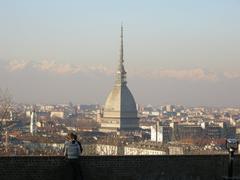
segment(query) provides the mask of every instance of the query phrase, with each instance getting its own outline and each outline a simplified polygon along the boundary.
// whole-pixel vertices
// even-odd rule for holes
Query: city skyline
[[[239,2],[233,0],[228,2],[220,1],[209,1],[193,2],[185,1],[170,3],[154,1],[150,3],[142,0],[138,3],[124,1],[120,3],[106,2],[75,2],[53,1],[31,2],[26,0],[20,2],[14,1],[1,3],[0,20],[2,29],[0,47],[0,74],[1,88],[8,88],[14,98],[17,102],[42,103],[60,103],[72,101],[76,103],[95,103],[104,104],[105,96],[114,83],[112,79],[119,54],[118,39],[118,30],[122,20],[124,24],[126,40],[125,46],[126,50],[125,56],[129,83],[138,104],[179,104],[191,106],[239,106],[240,74],[239,48],[240,38],[239,32],[240,26],[237,22],[240,14],[237,10],[239,6]]]

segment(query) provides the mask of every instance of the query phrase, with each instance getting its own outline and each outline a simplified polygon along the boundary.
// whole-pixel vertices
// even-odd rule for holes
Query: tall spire
[[[123,26],[121,23],[121,34],[120,38],[121,36],[121,41],[120,54],[120,66],[122,63],[122,66],[124,61],[123,58]]]
[[[119,85],[125,85],[126,83],[126,72],[124,68],[124,64],[122,63],[124,63],[123,54],[123,26],[121,23],[121,33],[120,37],[121,41],[120,48],[120,57],[118,66],[116,76],[116,84]]]

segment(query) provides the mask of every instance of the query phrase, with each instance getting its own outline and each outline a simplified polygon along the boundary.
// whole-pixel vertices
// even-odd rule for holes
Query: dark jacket
[[[65,143],[65,148],[64,155],[69,159],[77,159],[80,155],[81,152],[79,143],[77,142],[79,141],[73,140],[69,141]]]

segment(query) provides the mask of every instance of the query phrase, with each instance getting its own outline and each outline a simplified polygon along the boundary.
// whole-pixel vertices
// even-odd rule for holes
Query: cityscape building
[[[36,132],[37,130],[36,122],[37,124],[37,115],[35,109],[31,112],[30,121],[30,132],[33,136]]]
[[[151,141],[155,141],[156,143],[160,142],[161,143],[166,143],[172,140],[172,128],[169,126],[165,126],[159,125],[159,121],[157,121],[155,126],[151,126]]]
[[[137,110],[135,101],[133,96],[131,92],[127,86],[126,76],[126,72],[124,67],[123,50],[123,28],[121,25],[121,40],[120,53],[120,57],[117,69],[114,86],[112,90],[109,94],[105,103],[103,114],[103,116],[101,120],[101,126],[100,131],[104,132],[108,132],[127,131],[137,130],[139,127],[139,122]]]

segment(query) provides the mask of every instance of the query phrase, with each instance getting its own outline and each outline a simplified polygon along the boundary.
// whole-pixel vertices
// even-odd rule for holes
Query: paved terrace
[[[185,156],[83,156],[79,159],[85,180],[220,180],[223,176],[227,175],[228,159],[228,155],[187,155]],[[69,168],[64,157],[0,157],[0,180],[70,180],[72,172],[70,166]],[[234,176],[240,176],[240,156],[237,156],[234,162]]]

